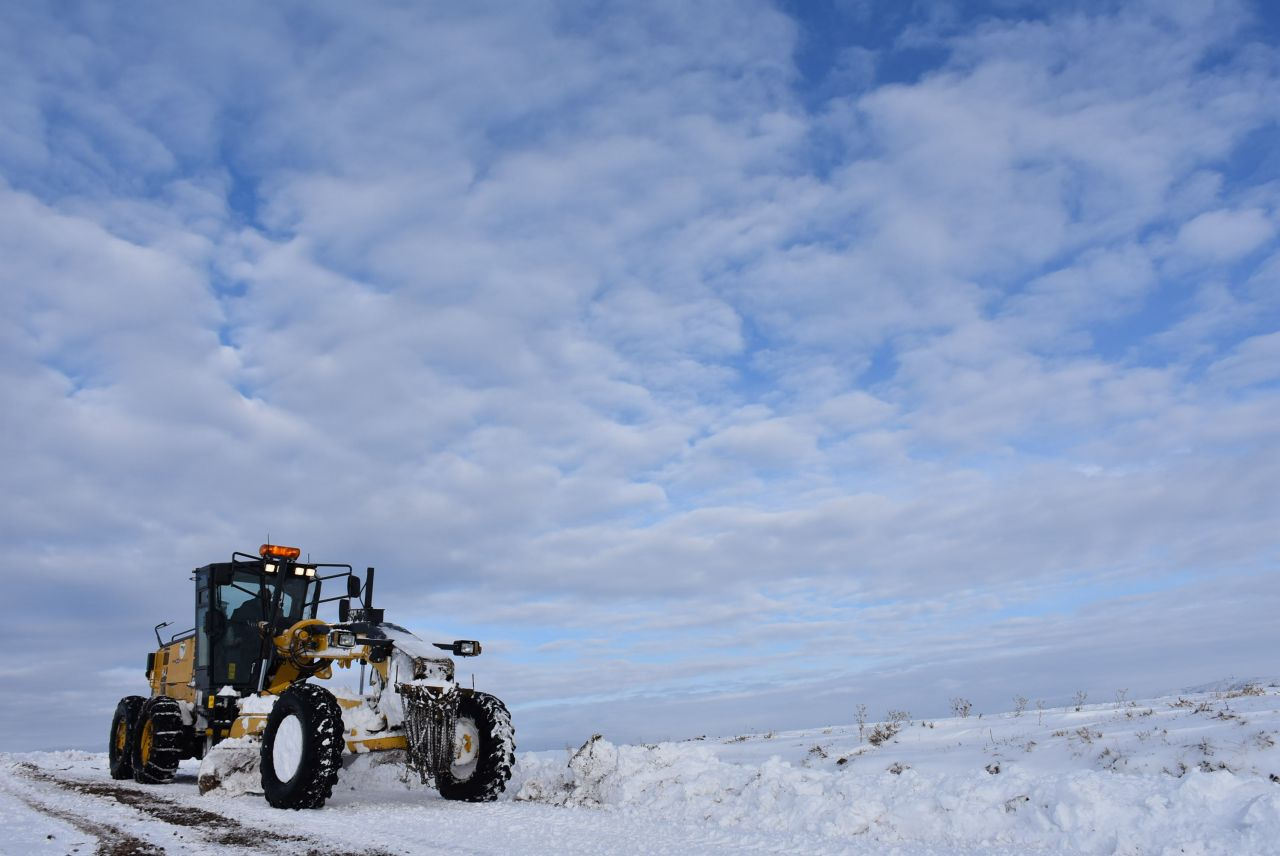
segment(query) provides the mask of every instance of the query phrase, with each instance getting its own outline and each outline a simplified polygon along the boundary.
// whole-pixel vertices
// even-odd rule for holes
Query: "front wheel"
[[[261,752],[261,783],[265,797],[273,807],[291,809],[320,808],[330,796],[340,768],[344,743],[341,709],[332,693],[320,686],[306,683],[293,685],[278,696],[268,718],[264,731]]]
[[[502,793],[512,774],[515,747],[514,732],[509,712],[503,703],[493,695],[477,692],[459,699],[456,722],[454,758],[448,769],[435,776],[438,791],[445,799],[475,802],[493,801]]]

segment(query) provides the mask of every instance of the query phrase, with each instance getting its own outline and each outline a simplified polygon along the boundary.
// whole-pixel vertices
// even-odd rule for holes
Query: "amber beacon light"
[[[259,553],[262,558],[274,558],[286,560],[295,560],[300,557],[301,548],[267,544],[263,544],[260,548]]]

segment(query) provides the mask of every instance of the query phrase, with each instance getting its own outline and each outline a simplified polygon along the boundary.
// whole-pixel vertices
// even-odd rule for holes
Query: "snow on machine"
[[[300,548],[264,544],[257,556],[236,552],[229,561],[195,569],[195,628],[163,641],[156,626],[157,650],[146,658],[151,697],[129,696],[119,702],[111,725],[109,760],[112,777],[156,784],[171,782],[181,759],[201,758],[200,790],[207,791],[233,773],[259,772],[260,789],[272,806],[295,809],[321,807],[330,796],[343,764],[343,753],[392,752],[448,800],[492,801],[504,790],[514,763],[514,732],[507,709],[498,698],[457,684],[454,661],[440,651],[467,658],[481,654],[481,643],[468,640],[428,644],[405,629],[383,620],[384,610],[372,607],[374,568],[367,568],[362,582],[350,565],[300,562]],[[332,678],[334,667],[349,669],[360,666],[360,692],[334,691],[312,681]],[[319,619],[321,607],[336,603],[337,623]]]

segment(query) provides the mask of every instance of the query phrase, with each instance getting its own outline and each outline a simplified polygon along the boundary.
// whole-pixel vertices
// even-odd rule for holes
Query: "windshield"
[[[214,642],[214,648],[225,653],[216,664],[213,679],[216,684],[249,684],[254,680],[256,668],[262,656],[264,639],[260,622],[270,622],[268,630],[271,635],[278,633],[302,618],[307,598],[308,578],[267,574],[254,570],[236,570],[231,581],[216,588],[216,608],[221,614],[222,638]],[[277,591],[280,595],[278,612],[274,617],[272,613]]]

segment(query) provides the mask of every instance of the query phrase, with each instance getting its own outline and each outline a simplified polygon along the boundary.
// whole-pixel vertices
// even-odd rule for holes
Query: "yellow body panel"
[[[151,695],[165,695],[183,701],[195,703],[195,690],[192,684],[195,660],[195,637],[182,638],[162,647],[156,652],[154,665],[149,676],[151,685]]]
[[[403,749],[407,749],[407,739],[403,734],[380,737],[371,737],[359,739],[348,736],[346,740],[347,752],[358,753]]]
[[[229,736],[234,738],[259,735],[265,727],[267,719],[267,714],[250,714],[237,717],[232,723]]]

